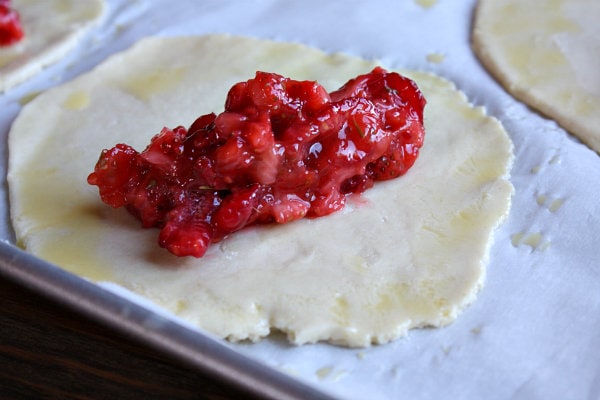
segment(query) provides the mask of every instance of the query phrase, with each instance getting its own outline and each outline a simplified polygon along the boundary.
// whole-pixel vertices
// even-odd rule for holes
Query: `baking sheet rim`
[[[217,340],[201,332],[195,331],[123,297],[34,256],[5,241],[0,241],[0,275],[95,321],[176,359],[195,369],[213,377],[240,390],[262,398],[299,400],[308,399],[332,399],[334,398],[302,382],[233,350]]]

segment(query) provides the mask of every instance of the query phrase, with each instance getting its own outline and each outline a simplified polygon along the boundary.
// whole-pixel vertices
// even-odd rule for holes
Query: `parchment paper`
[[[414,330],[406,337],[390,344],[358,350],[322,344],[293,347],[277,336],[257,344],[230,344],[235,349],[338,397],[348,399],[436,399],[600,399],[600,192],[600,157],[552,122],[534,112],[508,95],[481,66],[470,49],[470,27],[475,0],[403,1],[227,1],[109,0],[108,12],[102,25],[66,58],[24,84],[0,96],[0,127],[4,157],[7,151],[5,137],[26,96],[68,80],[88,70],[113,53],[126,48],[143,36],[215,33],[230,33],[306,44],[331,52],[339,51],[380,60],[388,67],[431,71],[455,82],[475,105],[483,106],[503,123],[514,142],[516,157],[511,179],[516,189],[509,219],[499,228],[491,251],[485,286],[476,302],[447,328]],[[2,239],[13,240],[6,210],[2,216]],[[5,162],[1,176],[5,179]]]

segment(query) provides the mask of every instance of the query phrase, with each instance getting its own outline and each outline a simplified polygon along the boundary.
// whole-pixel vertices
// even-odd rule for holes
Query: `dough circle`
[[[25,35],[24,39],[12,46],[0,47],[0,93],[5,91],[31,77],[47,66],[61,59],[71,50],[77,46],[79,39],[97,23],[102,19],[105,6],[103,0],[13,0],[12,7],[19,12]]]
[[[596,0],[479,0],[474,21],[472,38],[474,51],[487,69],[512,95],[556,121],[595,151],[600,151],[600,2]]]
[[[9,185],[12,217],[20,245],[35,254],[89,279],[118,283],[211,333],[233,340],[258,340],[275,329],[286,333],[290,341],[297,344],[325,341],[353,347],[387,342],[405,334],[410,327],[447,325],[474,298],[483,281],[492,232],[508,212],[513,188],[507,179],[512,160],[512,143],[498,121],[485,115],[484,109],[471,107],[464,96],[450,82],[429,74],[403,71],[418,82],[427,99],[425,145],[414,167],[402,178],[380,183],[361,196],[351,198],[345,210],[324,218],[302,220],[281,226],[250,227],[211,247],[203,259],[176,258],[156,245],[156,229],[144,230],[124,209],[114,210],[100,202],[96,188],[85,183],[102,149],[123,141],[141,150],[163,126],[189,125],[199,114],[222,111],[225,95],[232,84],[253,77],[256,70],[274,71],[297,79],[316,79],[332,91],[353,76],[370,71],[377,63],[339,54],[330,55],[302,45],[217,35],[207,37],[146,38],[125,52],[117,54],[91,72],[43,94],[24,107],[10,131]]]

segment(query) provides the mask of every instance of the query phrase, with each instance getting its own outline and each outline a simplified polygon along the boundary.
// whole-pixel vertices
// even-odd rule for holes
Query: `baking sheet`
[[[215,33],[230,33],[306,44],[331,52],[340,51],[368,58],[381,59],[385,66],[431,71],[455,82],[475,105],[483,106],[503,123],[514,142],[516,157],[511,179],[516,189],[510,216],[497,232],[492,250],[485,285],[478,298],[452,325],[441,329],[413,330],[407,337],[387,345],[358,350],[322,344],[293,347],[277,336],[256,344],[224,344],[231,349],[267,365],[328,394],[347,399],[410,398],[563,399],[600,398],[600,257],[597,249],[600,244],[600,158],[551,121],[542,117],[509,96],[480,65],[469,48],[470,23],[476,1],[359,1],[329,2],[306,0],[301,2],[266,0],[256,2],[109,0],[105,20],[74,53],[28,82],[0,96],[0,125],[2,152],[6,158],[6,133],[19,110],[21,98],[68,80],[88,70],[114,52],[125,49],[143,36]],[[13,241],[5,201],[2,216],[2,239]],[[124,295],[118,288],[103,284],[102,288]]]

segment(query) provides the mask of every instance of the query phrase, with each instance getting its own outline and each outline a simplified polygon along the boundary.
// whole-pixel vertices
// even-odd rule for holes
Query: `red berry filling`
[[[7,46],[18,42],[24,35],[20,20],[19,14],[15,10],[11,8],[11,0],[0,0],[0,46]]]
[[[102,201],[114,207],[125,207],[147,227],[160,227],[159,244],[178,256],[202,257],[209,245],[246,226],[261,223],[285,223],[304,217],[320,217],[344,208],[347,193],[361,193],[372,186],[374,181],[395,178],[405,173],[414,163],[424,139],[423,116],[425,100],[412,80],[378,67],[370,73],[356,77],[331,94],[316,82],[292,80],[273,73],[257,72],[255,78],[235,85],[230,89],[223,113],[202,115],[188,128],[163,129],[140,154],[125,143],[103,151],[93,173],[88,176],[88,183],[98,186]]]

